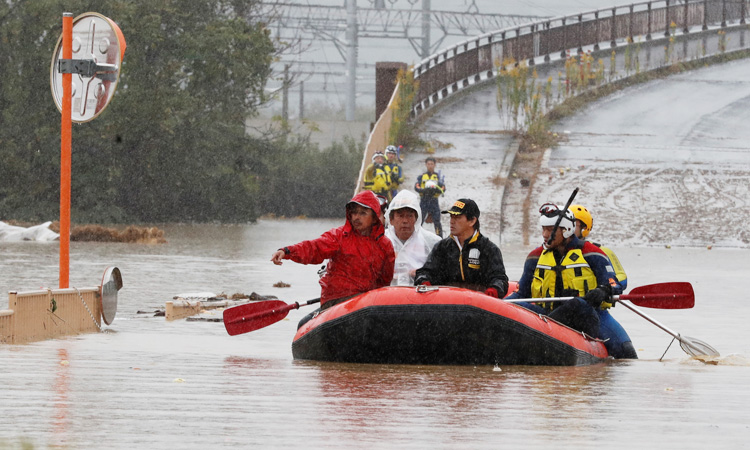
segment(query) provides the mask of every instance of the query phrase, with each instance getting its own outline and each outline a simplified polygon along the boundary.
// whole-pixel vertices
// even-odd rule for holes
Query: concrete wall
[[[20,344],[82,333],[99,331],[101,324],[101,313],[100,288],[95,286],[90,288],[45,290],[9,293],[9,309],[0,311],[0,343],[13,344]]]

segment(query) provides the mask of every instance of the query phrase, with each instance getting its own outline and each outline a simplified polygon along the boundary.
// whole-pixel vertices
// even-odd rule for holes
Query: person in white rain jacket
[[[414,286],[415,271],[422,267],[434,245],[441,240],[440,236],[421,228],[422,219],[419,195],[407,190],[402,190],[392,199],[387,212],[387,220],[389,224],[386,230],[386,235],[392,243],[396,255],[393,279],[390,285],[407,286]]]

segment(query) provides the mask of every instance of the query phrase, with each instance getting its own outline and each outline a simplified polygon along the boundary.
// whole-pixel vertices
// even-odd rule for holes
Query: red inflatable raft
[[[600,362],[609,356],[602,342],[514,304],[489,297],[482,293],[454,287],[386,287],[365,293],[323,311],[299,328],[293,342],[292,348],[294,359],[359,363],[463,365],[586,365]]]

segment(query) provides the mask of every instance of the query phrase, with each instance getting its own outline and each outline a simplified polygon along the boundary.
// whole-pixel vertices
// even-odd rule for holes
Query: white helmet
[[[382,152],[378,151],[377,151],[373,154],[372,158],[372,162],[374,163],[377,157],[382,157],[385,162],[385,156]]]
[[[386,147],[385,152],[386,156],[388,154],[396,154],[398,153],[397,149],[394,145],[390,145]]]
[[[562,212],[557,206],[551,203],[545,203],[540,208],[540,217],[539,222],[542,227],[547,226],[554,226]],[[558,226],[563,232],[563,237],[567,238],[573,235],[575,231],[575,217],[572,211],[568,209],[565,212]]]
[[[439,188],[439,187],[436,181],[430,179],[425,182],[424,189],[434,188],[432,189]]]

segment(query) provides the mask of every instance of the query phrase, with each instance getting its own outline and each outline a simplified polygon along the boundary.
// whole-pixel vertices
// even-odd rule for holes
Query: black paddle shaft
[[[579,189],[580,188],[576,187],[569,198],[565,206],[561,211],[554,226],[550,237],[547,242],[547,246],[551,245],[555,238],[556,233],[558,229],[563,216],[570,206],[577,194]]]

